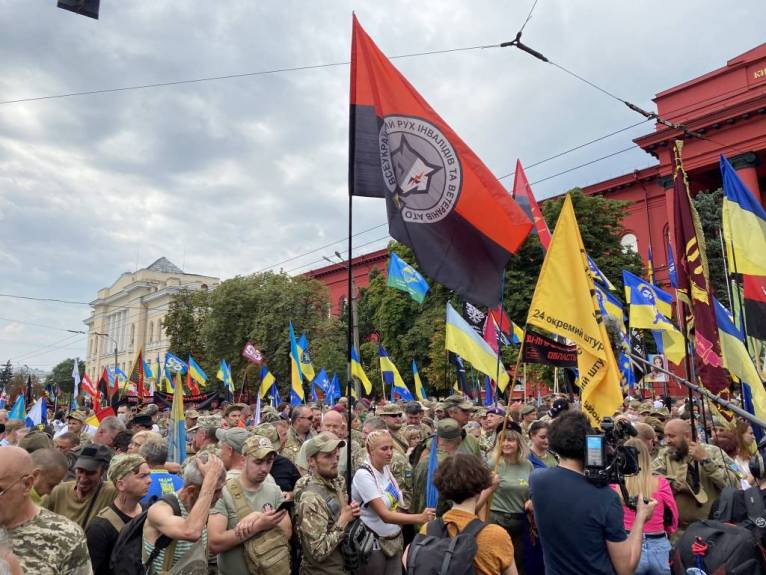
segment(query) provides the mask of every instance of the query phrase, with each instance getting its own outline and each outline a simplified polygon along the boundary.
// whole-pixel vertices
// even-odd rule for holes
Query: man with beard
[[[218,571],[220,575],[236,575],[249,572],[244,552],[244,543],[253,538],[258,538],[258,545],[264,549],[279,549],[274,555],[281,554],[282,559],[273,566],[273,573],[289,572],[289,541],[292,531],[290,519],[285,510],[277,510],[284,499],[280,489],[276,484],[265,481],[272,467],[276,452],[269,438],[253,434],[244,444],[242,453],[245,457],[245,466],[238,478],[228,480],[219,501],[211,511],[208,521],[208,532],[210,552],[218,554]]]
[[[691,430],[689,422],[679,419],[672,419],[666,423],[664,430],[666,444],[659,452],[653,464],[654,472],[666,476],[673,492],[679,511],[679,528],[674,537],[676,541],[691,522],[707,518],[713,503],[720,495],[721,490],[726,486],[737,487],[738,483],[736,475],[728,466],[720,449],[710,445],[691,441]]]
[[[354,519],[360,515],[360,509],[356,500],[348,505],[344,478],[338,474],[339,450],[346,444],[330,432],[323,432],[305,443],[305,452],[311,473],[304,487],[296,493],[297,506],[296,513],[296,528],[299,535],[303,557],[300,569],[300,574],[336,574],[345,573],[343,556],[340,545],[343,539],[346,526]]]
[[[85,446],[81,451],[74,465],[75,475],[75,480],[61,483],[54,488],[51,493],[43,498],[41,506],[49,510],[62,515],[75,522],[85,529],[101,510],[113,502],[117,494],[115,487],[110,481],[104,482],[103,477],[111,459],[111,451],[107,446],[94,444]]]

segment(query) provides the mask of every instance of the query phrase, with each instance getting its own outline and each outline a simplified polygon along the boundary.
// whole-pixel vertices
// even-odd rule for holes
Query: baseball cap
[[[221,421],[221,415],[202,415],[204,416],[199,416],[196,422],[196,425],[186,431],[195,431],[199,428],[204,427],[220,427]]]
[[[276,450],[273,446],[272,442],[266,437],[258,435],[251,435],[245,442],[242,453],[243,455],[255,457],[257,459],[262,459],[271,453],[276,453]]]
[[[220,443],[224,443],[229,446],[237,452],[241,454],[246,440],[250,437],[250,433],[245,429],[236,426],[235,428],[225,429],[220,428],[216,430],[216,437]]]
[[[443,439],[456,439],[461,437],[461,428],[458,422],[451,418],[440,419],[437,425],[437,437]]]
[[[126,454],[124,455],[118,455],[112,459],[107,472],[107,478],[113,483],[123,478],[138,467],[146,462],[143,456],[136,454]]]
[[[280,444],[279,435],[275,426],[267,422],[265,422],[258,425],[253,428],[253,434],[265,437],[271,441],[272,445],[276,448],[278,448]]]
[[[398,415],[402,415],[402,409],[394,403],[388,403],[376,411],[377,415],[383,416],[387,415],[392,416]]]
[[[520,415],[524,416],[531,413],[536,413],[536,409],[533,405],[527,404],[522,407],[520,411]]]
[[[86,414],[82,411],[80,410],[77,410],[70,412],[66,417],[67,420],[71,419],[75,419],[76,420],[84,423],[87,418]]]
[[[310,457],[320,452],[325,453],[329,453],[338,448],[343,447],[346,445],[345,441],[338,439],[336,435],[330,432],[323,432],[308,440],[304,448],[306,457]]]
[[[80,468],[89,471],[96,471],[100,466],[109,464],[112,457],[112,453],[111,449],[104,445],[98,444],[91,444],[82,448],[76,461],[74,467],[75,469]]]
[[[19,447],[26,450],[28,453],[32,453],[37,450],[51,448],[53,445],[49,436],[45,433],[41,431],[31,431],[24,436],[19,443]]]
[[[465,411],[475,411],[476,407],[470,400],[465,397],[461,395],[456,395],[448,396],[443,402],[445,410],[455,407],[459,408]]]
[[[408,414],[414,415],[422,413],[424,411],[422,406],[419,402],[415,401],[410,401],[406,403],[404,411]]]

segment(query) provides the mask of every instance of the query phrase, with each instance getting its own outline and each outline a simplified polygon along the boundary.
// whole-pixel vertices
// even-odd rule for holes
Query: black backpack
[[[155,546],[146,563],[142,562],[143,554],[143,529],[148,512],[148,508],[126,524],[120,532],[111,554],[109,567],[114,575],[145,575],[148,571],[148,567],[154,561],[161,551],[174,541],[169,537],[162,535],[157,539]],[[156,500],[163,501],[172,507],[175,516],[181,516],[182,512],[177,497],[173,494],[169,494]]]
[[[766,511],[761,493],[756,489],[749,489],[743,492],[730,488],[724,488],[719,499],[716,519],[697,521],[689,526],[676,544],[671,561],[674,575],[686,574],[686,568],[699,567],[706,573],[713,575],[766,575],[766,564],[762,545],[766,520]],[[732,512],[738,504],[743,504],[747,511],[747,519],[737,524],[732,523]],[[743,502],[737,500],[743,498]]]
[[[451,574],[474,575],[474,561],[478,548],[475,538],[485,525],[480,519],[473,519],[463,530],[454,537],[450,537],[446,525],[442,519],[437,519],[427,524],[426,534],[417,534],[409,548],[406,569],[407,575],[447,575]]]

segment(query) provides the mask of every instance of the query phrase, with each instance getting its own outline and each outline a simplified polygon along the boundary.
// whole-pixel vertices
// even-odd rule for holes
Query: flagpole
[[[499,309],[500,313],[499,324],[499,328],[496,334],[497,348],[496,377],[495,379],[496,385],[499,380],[499,374],[501,362],[502,341],[501,335],[503,332],[503,318],[504,312],[503,307],[504,299],[505,269],[503,269],[500,285],[500,296]],[[485,321],[492,319],[490,310],[487,318]]]
[[[355,118],[353,110],[350,115],[349,159],[348,196],[348,249],[347,282],[347,312],[348,316],[347,327],[347,379],[346,388],[347,410],[346,467],[346,476],[347,502],[351,503],[352,439],[352,366],[353,326],[354,322],[352,258],[353,254],[353,175]]]
[[[721,229],[720,226],[718,230],[718,234],[719,242],[721,247],[724,271],[726,278],[726,283],[727,293],[729,300],[729,305],[730,309],[733,309],[733,305],[732,292],[730,284],[731,279],[729,273],[727,263],[727,252],[724,243]]]

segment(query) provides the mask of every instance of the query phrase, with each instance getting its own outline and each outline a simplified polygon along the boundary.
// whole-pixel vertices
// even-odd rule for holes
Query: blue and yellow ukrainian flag
[[[291,405],[299,404],[305,402],[305,396],[302,383],[303,379],[303,374],[301,368],[300,354],[296,340],[292,320],[289,324],[290,346],[291,374]]]
[[[370,394],[372,391],[372,385],[363,368],[360,362],[358,352],[355,347],[352,347],[351,358],[351,376],[356,378],[363,384],[364,388],[365,394]]]
[[[494,379],[497,374],[498,360],[497,355],[485,340],[480,336],[475,331],[449,303],[447,303],[445,348],[470,362],[474,369]],[[503,392],[510,381],[510,377],[501,362],[499,374],[498,390]]]
[[[520,344],[523,339],[524,335],[524,330],[520,327],[514,322],[512,322],[512,331],[511,335],[513,344]]]
[[[309,345],[305,334],[302,334],[297,344],[298,351],[300,362],[301,371],[307,382],[313,381],[316,377],[309,351]]]
[[[261,383],[259,391],[260,398],[265,398],[266,396],[273,386],[276,386],[276,381],[275,377],[271,373],[266,366],[262,366],[260,374],[261,378]]]
[[[181,393],[175,393],[173,399],[168,422],[168,453],[167,460],[173,462],[181,464],[186,460],[186,441],[185,414],[183,402],[183,387],[180,377],[180,373],[176,373],[175,388],[181,391]]]
[[[224,384],[229,392],[233,394],[235,392],[233,379],[231,373],[231,368],[223,358],[220,362],[216,377]]]
[[[201,386],[205,388],[207,381],[208,377],[191,355],[189,355],[189,360],[188,365],[189,375],[191,378],[193,380]]]
[[[648,329],[658,333],[664,353],[672,363],[679,364],[686,354],[683,334],[671,323],[670,316],[663,313],[663,308],[670,311],[672,304],[672,296],[657,287],[650,284],[628,271],[623,270],[623,275],[626,297],[630,305],[629,312],[629,323],[631,328],[642,329]]]
[[[418,372],[417,365],[414,359],[412,362],[412,367],[415,389],[416,396],[418,400],[423,401],[428,399],[428,397]]]
[[[766,418],[766,391],[759,376],[758,371],[746,349],[743,331],[735,325],[730,313],[717,299],[713,298],[716,318],[724,367],[733,375],[739,379],[743,386],[749,389],[753,407],[756,416],[762,419]]]
[[[586,254],[586,257],[589,268],[589,273],[594,282],[599,283],[611,291],[617,291],[613,283],[608,279],[598,267],[595,262],[591,257]]]
[[[742,181],[723,154],[720,158],[724,196],[722,210],[722,225],[728,259],[729,271],[747,275],[766,276],[766,211]]]
[[[379,355],[380,367],[383,379],[385,383],[391,386],[391,394],[392,402],[397,395],[406,400],[413,400],[414,398],[401,377],[396,366],[391,360],[383,346],[379,344]]]

